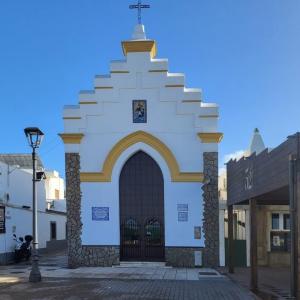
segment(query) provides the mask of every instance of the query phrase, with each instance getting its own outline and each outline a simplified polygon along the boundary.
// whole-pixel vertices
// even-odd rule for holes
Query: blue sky
[[[254,128],[259,127],[267,146],[274,147],[280,143],[289,135],[300,130],[300,1],[296,0],[192,0],[188,1],[148,0],[152,8],[143,13],[143,19],[148,37],[156,40],[158,45],[158,57],[169,58],[169,68],[171,72],[184,72],[186,76],[186,87],[202,87],[205,101],[218,103],[220,107],[220,131],[224,132],[224,139],[220,146],[220,157],[222,162],[224,155],[247,148]],[[129,38],[136,23],[136,12],[128,9],[128,5],[135,1],[67,0],[17,0],[13,1],[4,0],[0,2],[0,51],[1,153],[18,153],[29,152],[23,132],[23,127],[35,125],[41,128],[46,134],[40,153],[46,167],[64,172],[64,157],[63,144],[56,134],[63,131],[62,110],[64,104],[77,104],[78,90],[93,89],[93,75],[108,73],[110,60],[123,58],[120,41]]]

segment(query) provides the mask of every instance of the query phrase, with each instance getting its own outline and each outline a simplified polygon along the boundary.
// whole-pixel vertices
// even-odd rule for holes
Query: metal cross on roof
[[[141,13],[143,8],[150,8],[150,5],[145,4],[141,4],[141,0],[138,0],[138,4],[132,5],[129,6],[130,9],[137,9],[138,13],[138,24],[141,24]]]

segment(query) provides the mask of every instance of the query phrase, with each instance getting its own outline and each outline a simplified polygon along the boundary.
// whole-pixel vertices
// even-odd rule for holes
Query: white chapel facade
[[[68,246],[69,266],[110,266],[118,264],[123,260],[144,261],[165,261],[168,265],[193,267],[202,264],[201,257],[205,266],[219,266],[218,167],[218,144],[223,136],[218,130],[218,108],[216,104],[203,102],[201,90],[185,87],[185,75],[180,73],[170,73],[168,67],[168,60],[156,58],[156,41],[146,38],[143,25],[139,24],[135,28],[132,39],[121,42],[125,60],[110,61],[110,74],[95,76],[93,90],[79,92],[79,105],[66,105],[63,112],[64,130],[60,135],[65,145]]]

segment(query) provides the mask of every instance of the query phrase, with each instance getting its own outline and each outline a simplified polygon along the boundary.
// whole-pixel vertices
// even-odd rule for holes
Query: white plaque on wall
[[[202,251],[195,251],[194,254],[195,262],[195,266],[202,266]]]

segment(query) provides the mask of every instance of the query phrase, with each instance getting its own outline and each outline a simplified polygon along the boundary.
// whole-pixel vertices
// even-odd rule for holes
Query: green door
[[[233,240],[234,244],[234,257],[233,255],[234,261],[234,266],[237,267],[246,267],[247,265],[246,246],[246,240]],[[225,238],[225,265],[228,266],[228,238]]]

